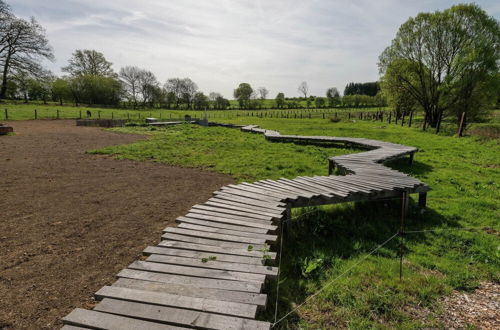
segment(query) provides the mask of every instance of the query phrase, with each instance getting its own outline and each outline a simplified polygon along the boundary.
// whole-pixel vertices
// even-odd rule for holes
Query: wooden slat
[[[260,228],[248,227],[228,224],[214,221],[197,219],[188,217],[178,217],[175,222],[182,223],[186,223],[195,225],[206,226],[216,228],[232,230],[240,232],[249,233],[261,234],[265,234],[270,230]]]
[[[206,288],[197,286],[173,284],[126,278],[120,278],[112,285],[115,286],[148,291],[159,292],[202,298],[207,298],[224,301],[237,302],[247,304],[257,305],[259,307],[264,308],[267,301],[267,297],[265,294],[219,289]]]
[[[245,249],[250,250],[260,250],[265,248],[264,244],[244,243],[237,243],[225,241],[222,241],[214,239],[208,239],[202,238],[181,234],[169,232],[162,234],[162,239],[167,240],[187,242],[197,244],[210,245],[219,247],[224,248]]]
[[[198,259],[179,257],[152,254],[145,261],[153,262],[194,267],[207,268],[212,269],[233,271],[238,272],[243,272],[259,274],[275,277],[277,274],[277,268],[269,266],[261,266],[245,264],[222,262],[215,259]]]
[[[250,217],[234,215],[216,211],[211,211],[199,209],[190,209],[188,214],[198,214],[218,217],[237,220],[250,222],[251,223],[272,224],[274,222],[270,219],[266,220],[262,219],[258,219]]]
[[[185,329],[185,328],[153,322],[150,322],[137,319],[120,316],[112,314],[86,310],[80,308],[76,308],[69,314],[63,318],[63,322],[70,325],[84,327],[88,327],[94,329],[125,330],[135,330],[139,329],[158,330],[176,330]]]
[[[247,282],[254,282],[260,284],[265,282],[265,275],[257,274],[242,272],[236,272],[221,270],[201,268],[197,267],[181,266],[169,264],[162,264],[154,262],[140,261],[135,261],[127,267],[131,269],[156,272],[170,274],[188,276],[202,278],[220,279]]]
[[[246,319],[230,316],[220,315],[209,313],[162,306],[151,305],[142,303],[119,300],[106,298],[96,306],[94,310],[120,315],[129,316],[155,322],[207,329],[269,329],[271,323]]]
[[[203,232],[208,232],[229,235],[242,236],[247,237],[256,238],[264,240],[264,242],[275,242],[277,239],[277,235],[270,235],[254,233],[250,233],[246,232],[231,230],[216,228],[208,226],[197,225],[186,223],[182,223],[177,226],[177,228],[195,230]]]
[[[245,212],[262,215],[270,216],[276,219],[282,218],[282,213],[278,212],[278,209],[274,212],[269,211],[265,211],[259,208],[253,208],[248,205],[235,202],[227,201],[221,202],[222,200],[215,202],[213,200],[209,200],[203,204],[213,206],[220,208],[225,208],[235,210],[241,210]]]
[[[253,305],[202,298],[191,297],[179,295],[126,288],[109,286],[103,286],[95,295],[98,300],[105,298],[111,298],[165,306],[176,307],[207,312],[251,318],[255,317],[257,310],[257,306]]]
[[[252,213],[250,213],[240,210],[231,210],[226,208],[210,206],[201,204],[202,205],[195,205],[191,208],[193,209],[197,209],[214,212],[220,213],[224,213],[232,215],[240,216],[248,218],[254,218],[267,221],[272,221],[274,217],[272,216],[261,215]]]
[[[202,231],[198,230],[193,230],[176,227],[168,227],[164,229],[164,233],[171,233],[190,236],[194,237],[198,237],[220,241],[229,242],[238,242],[246,244],[255,245],[262,245],[266,243],[266,239],[262,238],[257,238],[240,235],[241,236],[211,232]]]
[[[207,288],[240,291],[258,293],[261,291],[261,284],[254,282],[247,282],[227,280],[211,279],[160,273],[130,269],[124,269],[117,274],[117,277],[127,278],[150,281],[165,283],[170,283],[182,285]]]
[[[195,213],[189,213],[185,216],[187,217],[218,222],[238,225],[250,227],[266,229],[271,231],[275,231],[278,227],[274,225],[251,221],[243,220],[231,219],[223,217],[212,216]]]
[[[263,258],[264,254],[260,251],[253,250],[249,251],[248,248],[243,249],[231,248],[227,248],[210,245],[191,243],[187,242],[175,241],[163,241],[158,244],[159,246],[170,247],[181,249],[192,250],[196,251],[209,252],[219,253],[224,254],[246,256],[250,257]],[[276,253],[270,252],[268,254],[273,260],[276,256]]]
[[[159,254],[166,255],[196,259],[211,258],[215,257],[217,260],[227,262],[242,263],[252,265],[262,265],[262,259],[260,258],[232,255],[209,252],[200,251],[196,251],[177,249],[158,246],[157,247],[149,246],[142,252],[146,255],[155,254]]]

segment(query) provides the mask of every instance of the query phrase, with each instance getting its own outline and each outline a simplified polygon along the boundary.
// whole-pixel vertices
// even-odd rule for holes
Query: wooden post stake
[[[414,112],[414,111],[411,111],[410,114],[409,122],[409,126],[410,128],[412,124],[412,120]]]
[[[37,118],[38,120],[37,109],[34,109],[34,117],[35,121]]]
[[[59,110],[58,108],[56,111],[56,119],[60,119]]]
[[[462,112],[461,118],[457,134],[459,136],[457,137],[462,137],[463,135],[464,130],[466,121],[466,113],[464,112]]]
[[[403,274],[403,264],[404,242],[404,238],[405,222],[405,218],[407,214],[408,210],[408,204],[409,200],[408,196],[408,192],[404,191],[403,190],[401,201],[401,218],[399,235],[400,237],[400,281],[402,280]]]
[[[6,107],[4,111],[5,113],[5,119],[8,120],[9,120],[8,111]]]

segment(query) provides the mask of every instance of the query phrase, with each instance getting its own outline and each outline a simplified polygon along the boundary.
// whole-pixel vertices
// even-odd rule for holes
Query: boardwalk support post
[[[328,175],[332,175],[334,167],[333,161],[329,159],[328,162],[329,163],[328,170]]]
[[[414,157],[414,153],[411,153],[409,159],[409,164],[412,165],[413,163]]]
[[[427,193],[428,192],[422,192],[424,193],[419,193],[419,196],[418,205],[420,208],[424,208],[426,207]]]

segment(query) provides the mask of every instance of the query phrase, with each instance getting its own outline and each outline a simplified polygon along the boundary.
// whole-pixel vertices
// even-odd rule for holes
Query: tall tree
[[[62,68],[62,71],[67,72],[73,76],[87,75],[96,76],[115,77],[116,75],[112,68],[112,63],[106,60],[103,54],[94,50],[84,49],[86,50],[75,50],[72,56],[69,60],[68,66]]]
[[[250,84],[246,83],[240,83],[237,89],[235,89],[233,94],[234,94],[235,99],[237,99],[241,108],[248,109],[250,104],[250,100],[254,92]]]
[[[257,90],[258,93],[261,100],[265,100],[267,97],[269,93],[268,89],[265,87],[259,87]]]
[[[132,102],[134,108],[136,108],[138,103],[138,96],[140,88],[140,79],[141,69],[135,66],[128,66],[121,68],[119,73],[119,77],[123,84],[124,90],[129,101]]]
[[[332,88],[328,88],[326,92],[326,96],[328,100],[330,108],[331,107],[333,107],[339,104],[340,102],[340,95],[338,89],[334,87],[330,87]]]
[[[300,83],[298,87],[298,92],[302,94],[303,94],[304,98],[307,98],[309,92],[309,88],[307,83],[308,82],[304,81]]]
[[[283,108],[285,104],[285,97],[284,93],[280,92],[281,93],[278,93],[275,99],[276,107],[279,108]]]
[[[468,112],[474,111],[474,103],[465,102],[472,94],[477,102],[486,99],[485,91],[495,89],[494,85],[498,83],[498,77],[500,57],[499,47],[500,41],[500,28],[497,20],[489,16],[475,4],[459,4],[441,12],[421,13],[405,22],[399,29],[391,45],[379,57],[379,67],[382,74],[396,75],[399,87],[413,97],[424,110],[429,124],[434,128],[445,112],[452,112],[457,106]],[[396,61],[400,61],[398,65],[390,66]]]
[[[54,57],[43,27],[33,18],[26,20],[16,17],[10,12],[10,8],[2,1],[0,4],[0,64],[2,68],[2,84],[0,90],[0,98],[4,98],[6,94],[9,76],[17,71],[21,71],[30,74],[34,74],[40,71],[41,67],[39,63],[42,59],[46,59],[53,60]]]
[[[159,84],[153,72],[146,70],[140,70],[139,75],[138,84],[139,82],[139,91],[142,99],[142,103],[143,107],[146,103],[152,103],[152,99],[154,94],[155,88],[159,86]]]

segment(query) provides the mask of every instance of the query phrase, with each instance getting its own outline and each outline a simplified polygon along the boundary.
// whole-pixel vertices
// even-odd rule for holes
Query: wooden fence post
[[[401,127],[405,126],[404,125],[405,114],[403,112],[401,123]]]
[[[457,137],[462,137],[463,135],[464,130],[466,121],[466,113],[464,112],[462,112],[461,118],[457,134],[459,136]]]
[[[34,117],[35,121],[37,118],[38,120],[37,109],[34,109]]]
[[[98,119],[101,119],[101,111],[98,111]]]
[[[414,112],[414,111],[411,111],[410,114],[409,122],[409,126],[410,128],[412,124],[412,120]]]
[[[81,108],[79,111],[79,119],[83,119],[82,118]]]
[[[127,120],[130,120],[130,114],[131,113],[127,112]]]
[[[56,112],[56,119],[60,119],[59,109],[57,109]]]
[[[6,107],[4,111],[5,113],[5,119],[8,120],[9,120],[8,111],[8,110]]]
[[[392,111],[391,113],[390,111],[388,119],[388,123],[391,124],[392,115]]]
[[[111,113],[112,120],[114,120],[114,112]]]
[[[425,112],[423,125],[422,128],[424,132],[426,130],[427,120],[427,112]]]

